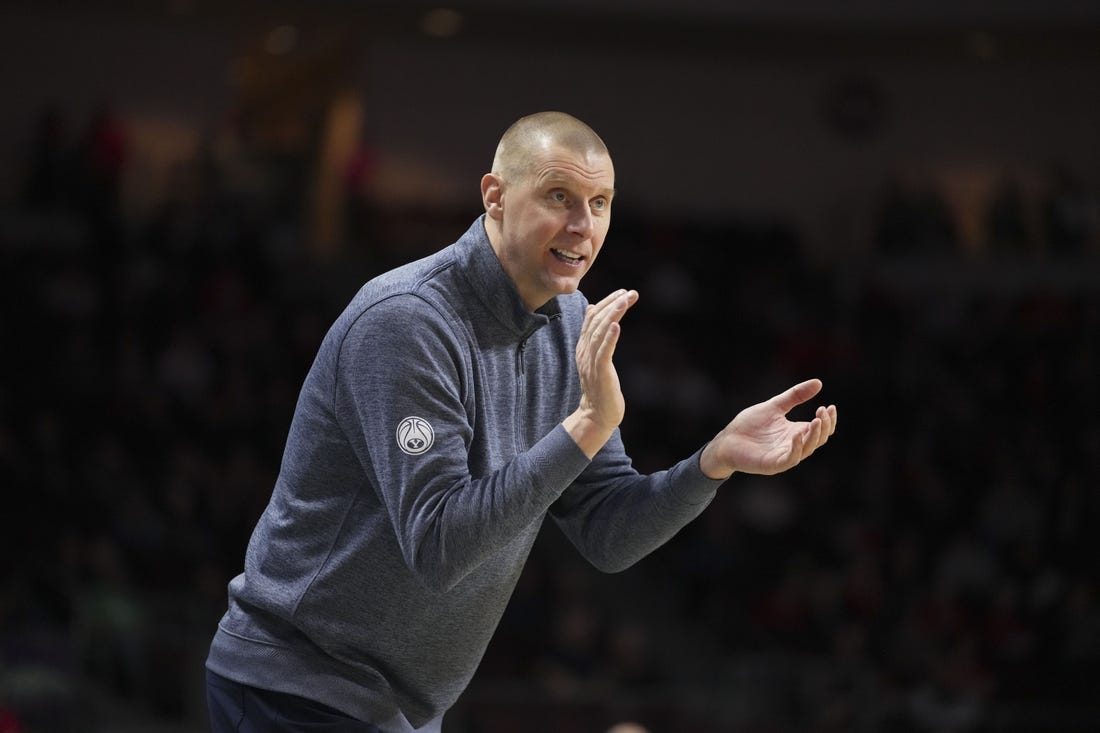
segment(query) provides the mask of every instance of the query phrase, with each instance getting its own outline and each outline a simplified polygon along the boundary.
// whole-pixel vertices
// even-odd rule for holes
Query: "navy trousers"
[[[328,706],[294,695],[258,689],[229,680],[206,670],[206,690],[212,733],[383,733],[379,728],[353,718]]]

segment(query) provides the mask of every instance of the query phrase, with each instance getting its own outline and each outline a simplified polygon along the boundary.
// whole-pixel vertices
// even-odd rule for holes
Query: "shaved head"
[[[485,208],[484,227],[488,240],[527,308],[534,311],[558,295],[573,293],[601,249],[610,224],[612,199],[615,193],[614,167],[605,144],[588,125],[563,112],[541,112],[519,119],[506,130],[498,145],[491,172],[481,176],[481,193]]]
[[[497,147],[492,166],[492,173],[506,180],[517,181],[523,178],[532,170],[534,157],[539,152],[554,147],[562,148],[585,157],[592,155],[609,156],[608,149],[600,137],[587,124],[566,113],[554,111],[545,111],[520,118],[506,130]]]

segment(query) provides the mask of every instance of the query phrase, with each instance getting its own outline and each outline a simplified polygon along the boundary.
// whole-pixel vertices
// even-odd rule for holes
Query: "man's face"
[[[610,212],[614,188],[614,170],[609,156],[602,153],[581,153],[553,145],[537,152],[526,176],[502,182],[500,213],[501,236],[498,253],[505,270],[510,275],[528,309],[535,310],[557,295],[573,293],[599,253],[610,224]]]

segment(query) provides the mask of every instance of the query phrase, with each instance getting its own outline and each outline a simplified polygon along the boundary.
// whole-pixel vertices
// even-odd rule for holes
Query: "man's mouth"
[[[583,255],[573,253],[558,249],[551,248],[551,251],[556,258],[565,263],[573,265],[576,265],[580,263],[585,259]]]

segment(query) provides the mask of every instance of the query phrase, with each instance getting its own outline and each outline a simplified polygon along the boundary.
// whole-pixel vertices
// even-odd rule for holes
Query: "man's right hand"
[[[621,422],[625,413],[625,403],[617,373],[612,360],[621,330],[619,322],[628,310],[637,302],[639,295],[635,290],[617,290],[596,304],[588,306],[576,348],[576,361],[582,392],[579,408],[563,421],[563,425],[584,453],[591,458],[598,452]]]

